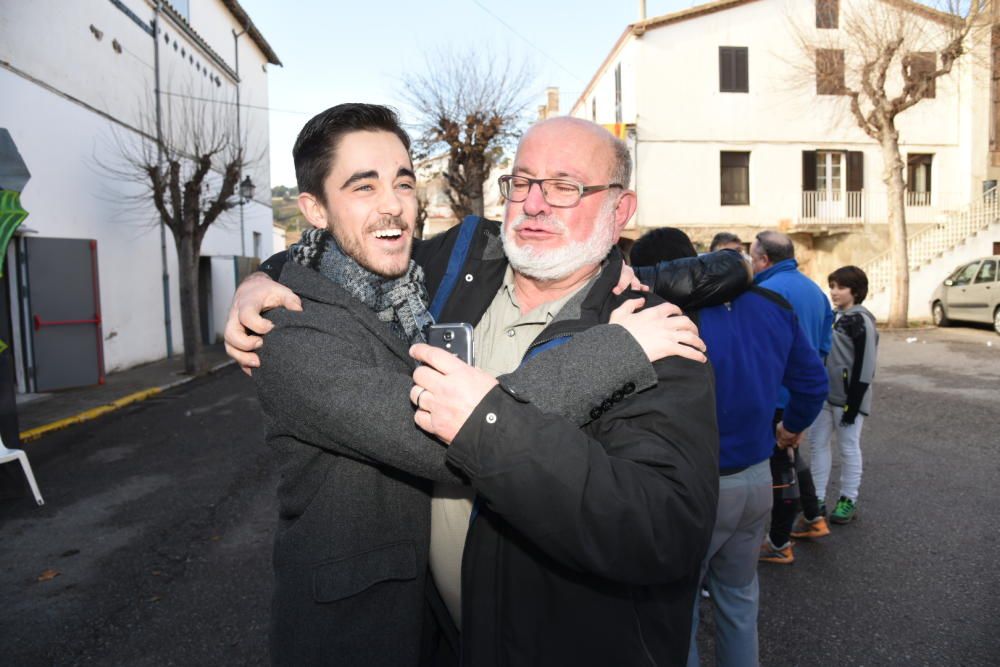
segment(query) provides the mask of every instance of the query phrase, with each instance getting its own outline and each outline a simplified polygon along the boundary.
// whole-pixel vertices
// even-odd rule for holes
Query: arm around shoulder
[[[263,364],[255,374],[260,401],[268,420],[269,435],[285,435],[309,445],[358,460],[391,467],[427,479],[456,482],[461,480],[445,463],[446,449],[439,441],[419,430],[413,422],[413,411],[408,396],[412,384],[405,362],[400,361],[400,368],[377,367],[373,365],[370,351],[357,340],[352,340],[346,326],[333,329],[303,313],[279,311],[272,315],[275,327],[262,351]]]
[[[498,387],[489,393],[460,431],[448,452],[448,459],[463,470],[490,507],[550,555],[566,565],[617,581],[639,584],[661,583],[689,576],[698,569],[710,540],[717,500],[718,436],[715,420],[714,389],[709,366],[672,357],[657,363],[658,387],[607,406],[601,421],[582,430],[561,417],[544,414],[536,406],[518,402]]]

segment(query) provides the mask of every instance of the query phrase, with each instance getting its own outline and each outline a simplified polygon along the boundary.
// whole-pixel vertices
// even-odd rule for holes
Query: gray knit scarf
[[[352,258],[343,253],[333,236],[327,230],[311,229],[303,233],[300,241],[289,248],[288,255],[290,260],[317,271],[341,287],[371,309],[381,321],[389,323],[395,334],[411,344],[424,341],[424,328],[434,321],[427,308],[428,298],[422,269],[411,259],[405,274],[398,278],[388,279],[377,275],[361,266]]]

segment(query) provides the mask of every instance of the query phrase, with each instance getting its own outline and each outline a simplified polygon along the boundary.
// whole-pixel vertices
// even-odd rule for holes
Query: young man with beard
[[[294,149],[301,212],[314,227],[290,253],[279,278],[302,299],[302,311],[276,310],[270,316],[274,324],[256,380],[267,427],[267,441],[282,459],[282,479],[279,489],[279,520],[274,549],[275,589],[272,613],[272,659],[276,664],[413,665],[419,662],[430,522],[429,482],[463,479],[445,464],[446,448],[416,428],[407,398],[414,366],[406,348],[423,339],[423,325],[430,321],[421,268],[409,258],[416,213],[415,186],[407,138],[391,111],[379,106],[351,104],[333,108],[308,121]],[[528,363],[504,380],[539,409],[586,416],[587,408],[633,379],[640,388],[657,381],[642,347],[619,327],[598,327]],[[642,330],[655,324],[660,342],[643,335],[654,358],[675,340],[700,345],[687,318],[666,319],[664,311],[651,310],[627,318],[626,328]],[[568,393],[560,372],[584,379]],[[680,345],[679,353],[701,359],[699,350]]]

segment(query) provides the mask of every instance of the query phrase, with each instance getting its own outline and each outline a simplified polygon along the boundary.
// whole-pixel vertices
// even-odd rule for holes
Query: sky
[[[310,117],[331,106],[345,102],[385,103],[400,110],[404,123],[409,120],[399,90],[407,74],[427,72],[427,59],[444,48],[462,52],[471,48],[509,55],[516,62],[527,59],[538,74],[528,93],[532,108],[543,103],[545,87],[559,86],[562,113],[567,113],[627,25],[639,18],[639,0],[429,0],[422,2],[395,0],[368,1],[322,0],[240,0],[242,5],[285,66],[269,66],[271,185],[295,185],[291,151],[297,133]],[[654,17],[703,3],[689,0],[646,0],[646,17]]]

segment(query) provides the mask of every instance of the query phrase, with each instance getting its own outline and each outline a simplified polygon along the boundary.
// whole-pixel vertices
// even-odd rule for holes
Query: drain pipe
[[[155,8],[155,14],[153,30],[154,48],[155,106],[157,141],[157,152],[158,166],[162,175],[163,167],[163,145],[160,74],[159,42],[158,38],[161,9],[161,0],[157,0]],[[170,300],[166,229],[162,216],[159,221],[161,251],[162,283],[166,352],[167,358],[173,357],[172,326]]]

